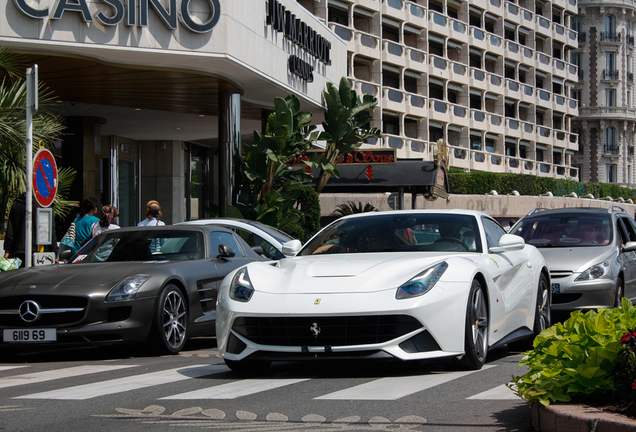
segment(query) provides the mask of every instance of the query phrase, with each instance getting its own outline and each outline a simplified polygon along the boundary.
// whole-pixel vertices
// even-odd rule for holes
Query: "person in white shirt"
[[[104,205],[101,210],[102,215],[99,221],[94,223],[91,227],[91,237],[95,237],[102,232],[114,229],[117,229],[121,227],[117,223],[119,216],[117,208],[111,205]]]
[[[137,224],[139,226],[165,226],[164,222],[160,220],[162,216],[161,207],[159,203],[155,200],[152,200],[147,203],[146,218]],[[150,249],[151,253],[160,252],[162,246],[166,239],[153,239],[150,245]]]

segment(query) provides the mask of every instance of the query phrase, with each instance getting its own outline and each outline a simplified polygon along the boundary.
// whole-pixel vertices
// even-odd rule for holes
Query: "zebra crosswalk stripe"
[[[10,370],[18,368],[22,368],[27,367],[29,366],[21,365],[13,365],[11,366],[0,366],[0,371]]]
[[[308,377],[303,379],[251,379],[238,381],[180,394],[162,398],[170,400],[175,399],[233,399],[258,393],[310,380]]]
[[[0,388],[4,388],[28,384],[39,383],[53,380],[73,377],[90,374],[103,372],[107,372],[127,368],[134,367],[137,365],[95,365],[93,366],[80,366],[55,370],[50,370],[39,372],[8,377],[0,378]]]
[[[482,400],[520,400],[522,399],[518,396],[509,388],[504,384],[501,385],[487,391],[468,397],[467,399]]]
[[[328,394],[315,398],[321,400],[396,400],[407,396],[476,372],[478,371],[466,371],[460,372],[432,373],[424,375],[384,378],[380,379],[339,391]],[[482,371],[495,366],[483,366]]]
[[[98,382],[50,391],[32,394],[16,397],[13,399],[44,399],[67,400],[84,400],[101,396],[113,394],[190,379],[229,371],[226,365],[216,365],[195,365],[187,367],[183,367],[127,377]]]

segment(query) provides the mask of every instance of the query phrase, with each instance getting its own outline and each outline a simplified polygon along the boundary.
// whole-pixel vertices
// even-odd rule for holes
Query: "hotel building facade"
[[[232,154],[261,127],[276,98],[295,93],[320,122],[324,84],[348,76],[357,92],[378,97],[374,126],[382,128],[384,139],[366,143],[365,148],[394,149],[398,159],[433,160],[433,144],[443,137],[450,146],[450,166],[472,171],[524,174],[585,181],[586,170],[580,161],[577,122],[580,96],[584,91],[574,53],[580,52],[576,0],[472,0],[159,0],[101,1],[79,0],[3,0],[5,13],[0,18],[0,47],[20,53],[39,68],[40,79],[56,93],[71,133],[60,143],[61,166],[74,166],[80,174],[72,198],[93,195],[120,207],[123,225],[132,225],[142,217],[146,200],[160,200],[167,224],[204,216],[206,205],[231,203]]]

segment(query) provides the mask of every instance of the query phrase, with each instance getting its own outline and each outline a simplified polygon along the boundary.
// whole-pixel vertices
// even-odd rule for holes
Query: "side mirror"
[[[489,248],[489,252],[493,253],[497,253],[515,251],[521,250],[525,247],[525,243],[523,238],[519,236],[511,234],[504,234],[500,239],[498,245],[494,247]]]
[[[636,242],[627,242],[623,248],[622,251],[625,252],[635,251],[636,249]]]
[[[287,242],[282,245],[282,253],[287,256],[295,256],[302,247],[302,243],[298,240],[292,240]]]
[[[256,245],[254,246],[252,246],[252,250],[258,254],[262,256],[264,256],[264,251],[262,247],[263,246]]]
[[[230,246],[224,244],[220,244],[218,248],[218,252],[220,253],[213,258],[231,258],[235,256],[236,254],[234,249]]]
[[[69,263],[72,256],[72,250],[70,249],[65,249],[59,253],[59,260],[65,263]]]

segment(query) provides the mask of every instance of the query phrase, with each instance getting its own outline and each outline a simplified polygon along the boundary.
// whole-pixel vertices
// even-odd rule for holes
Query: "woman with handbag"
[[[71,247],[73,256],[82,247],[85,242],[91,238],[91,229],[94,223],[100,221],[95,215],[97,212],[97,200],[93,197],[87,197],[82,202],[80,208],[80,213],[73,222],[69,231],[74,227],[74,241]]]

